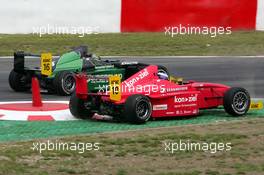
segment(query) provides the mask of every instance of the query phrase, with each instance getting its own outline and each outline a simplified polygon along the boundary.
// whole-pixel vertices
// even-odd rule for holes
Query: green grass
[[[132,174],[159,175],[194,175],[205,174],[212,175],[245,174],[263,174],[264,170],[263,157],[263,143],[261,142],[263,129],[263,119],[257,119],[250,122],[242,122],[224,123],[217,125],[176,127],[152,130],[145,130],[134,132],[110,134],[67,137],[69,138],[52,139],[53,142],[61,142],[68,143],[72,142],[77,143],[100,142],[100,150],[96,151],[86,151],[80,154],[75,151],[43,151],[41,154],[35,150],[30,149],[34,141],[47,142],[47,140],[38,140],[23,142],[13,142],[0,144],[0,174],[99,174],[128,175]],[[201,151],[178,151],[173,154],[164,150],[163,141],[179,142],[180,140],[184,141],[189,140],[193,142],[205,142],[209,143],[213,142],[224,143],[229,142],[237,144],[232,145],[232,150],[220,152],[213,154]],[[251,150],[259,150],[259,152],[255,152]]]
[[[37,35],[27,34],[8,35],[0,34],[0,56],[12,55],[14,51],[20,50],[24,50],[28,52],[40,53],[41,52],[51,52],[55,55],[61,54],[67,51],[71,48],[80,45],[89,45],[92,52],[98,55],[264,55],[264,32],[246,31],[241,31],[239,32],[234,32],[230,35],[218,35],[217,37],[213,38],[209,36],[199,35],[179,35],[172,38],[170,36],[163,33],[133,33],[111,34],[106,34],[88,35],[82,38],[81,38],[76,35],[45,35],[41,37]]]
[[[203,124],[216,123],[222,121],[246,120],[250,122],[251,119],[262,118],[264,117],[264,110],[250,110],[246,117],[230,117],[227,113],[226,114],[221,106],[220,108],[201,111],[201,115],[197,117],[168,119],[162,120],[150,121],[143,125],[135,125],[127,123],[110,122],[89,120],[65,121],[48,122],[44,122],[10,121],[0,121],[0,128],[5,128],[0,131],[0,142],[25,140],[46,138],[67,136],[73,135],[90,134],[110,132],[117,132],[129,130],[137,130],[147,128],[153,128],[175,126],[180,126],[198,124]],[[143,139],[140,142],[144,143],[147,140]],[[122,144],[122,141],[115,143],[116,144]],[[128,139],[128,141],[133,142],[133,140]],[[212,141],[215,137],[211,137]]]

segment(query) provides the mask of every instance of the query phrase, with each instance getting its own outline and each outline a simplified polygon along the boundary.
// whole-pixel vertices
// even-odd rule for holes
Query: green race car
[[[59,57],[53,59],[52,66],[52,75],[48,76],[42,75],[40,67],[33,68],[25,67],[25,58],[27,57],[40,58],[40,55],[29,54],[22,51],[16,52],[14,54],[14,67],[9,76],[9,84],[11,88],[15,91],[20,92],[27,91],[31,89],[31,81],[32,77],[36,77],[39,79],[41,88],[46,90],[50,93],[55,93],[61,95],[71,95],[75,90],[76,85],[74,75],[82,72],[88,75],[89,79],[88,86],[89,92],[97,92],[104,86],[108,85],[108,79],[110,75],[119,75],[122,80],[126,79],[132,75],[140,70],[144,69],[149,64],[135,62],[131,62],[116,60],[103,60],[93,54],[88,53],[87,46],[81,46],[76,48],[71,51],[66,53]],[[160,72],[169,76],[169,74],[166,68],[162,66],[158,66]]]

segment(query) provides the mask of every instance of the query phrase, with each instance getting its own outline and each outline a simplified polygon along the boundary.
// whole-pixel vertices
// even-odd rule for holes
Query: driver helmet
[[[163,72],[158,72],[157,74],[159,78],[160,79],[165,80],[169,80],[169,78],[167,74]]]

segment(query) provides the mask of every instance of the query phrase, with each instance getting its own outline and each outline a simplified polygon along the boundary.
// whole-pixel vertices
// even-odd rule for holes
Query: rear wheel
[[[11,88],[15,91],[19,92],[28,91],[30,89],[30,85],[31,81],[26,75],[22,74],[20,74],[16,72],[13,70],[12,70],[9,75],[9,84]]]
[[[75,90],[76,84],[75,80],[74,75],[72,72],[66,71],[62,71],[64,72],[59,72],[55,77],[54,82],[54,86],[56,90],[56,91],[59,95],[63,95],[63,96],[67,95],[71,95]]]
[[[89,100],[84,100],[77,97],[75,93],[73,94],[72,95],[70,99],[69,106],[69,107],[71,114],[77,118],[82,119],[88,119],[92,117],[93,117],[94,113],[89,109]]]
[[[243,88],[239,88],[235,87],[234,88],[230,88],[224,95],[224,108],[227,113],[234,116],[241,116],[246,114],[249,109],[250,105],[250,96],[248,92],[248,91]]]
[[[145,122],[148,121],[151,116],[152,112],[152,106],[150,101],[146,96],[137,94],[138,95],[133,95],[127,98],[126,102],[125,103],[124,112],[125,118],[126,118],[128,122],[140,124]]]

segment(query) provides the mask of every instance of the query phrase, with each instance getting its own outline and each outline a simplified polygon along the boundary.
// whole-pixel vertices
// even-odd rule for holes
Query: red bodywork
[[[213,108],[223,105],[223,99],[224,93],[231,87],[223,85],[214,83],[202,82],[190,82],[179,85],[175,83],[168,80],[162,80],[157,76],[158,66],[151,65],[135,74],[129,78],[122,82],[122,95],[120,101],[111,101],[109,95],[105,93],[87,94],[87,81],[84,81],[84,76],[77,77],[77,82],[76,91],[77,97],[85,99],[89,95],[100,95],[103,102],[110,102],[116,105],[120,105],[125,103],[127,98],[132,95],[137,94],[142,94],[146,96],[150,99],[152,106],[153,111],[151,116],[154,118],[160,117],[181,116],[198,115],[200,109],[204,109]]]

